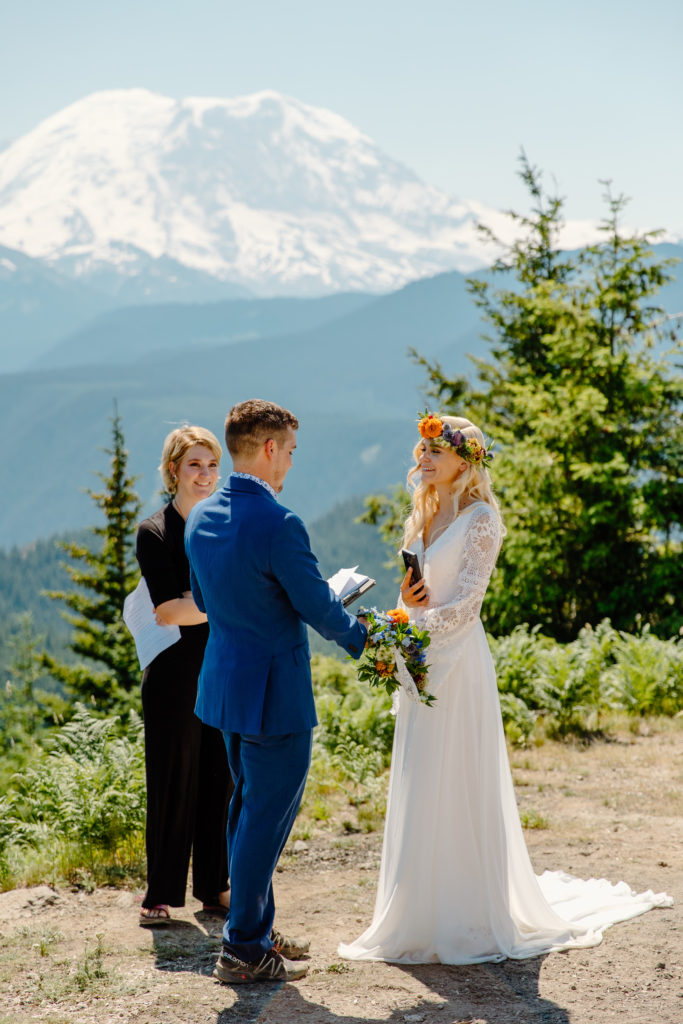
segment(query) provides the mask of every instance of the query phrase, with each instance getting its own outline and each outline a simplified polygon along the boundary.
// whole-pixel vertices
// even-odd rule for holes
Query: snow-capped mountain
[[[474,202],[461,202],[422,182],[410,169],[386,156],[367,135],[336,114],[269,91],[232,99],[191,98],[179,101],[141,89],[97,92],[54,115],[0,153],[0,242],[111,292],[128,288],[137,280],[187,288],[187,274],[195,287],[197,274],[260,294],[316,294],[341,290],[387,291],[412,280],[450,269],[469,270],[491,260],[492,254],[477,235],[476,222],[481,219],[507,237],[511,226],[501,214]],[[567,241],[576,245],[594,236],[594,225],[584,224]]]

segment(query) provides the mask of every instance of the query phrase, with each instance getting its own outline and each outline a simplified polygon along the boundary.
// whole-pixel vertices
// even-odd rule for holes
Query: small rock
[[[425,1020],[424,1015],[420,1014],[408,1014],[404,1016],[404,1021],[409,1022],[415,1022],[417,1024]]]
[[[664,962],[659,961],[656,965],[656,969],[660,970],[665,968],[666,966],[665,962]]]
[[[297,854],[305,852],[308,850],[308,846],[306,842],[302,840],[296,840],[293,845],[293,853]]]

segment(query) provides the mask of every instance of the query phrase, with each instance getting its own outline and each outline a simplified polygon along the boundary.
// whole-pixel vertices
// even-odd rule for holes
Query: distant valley
[[[164,349],[164,331],[149,333],[145,345],[125,361],[116,362],[116,337],[92,348],[91,364],[0,375],[0,426],[17,439],[8,453],[8,468],[17,486],[0,514],[0,534],[4,547],[88,524],[92,505],[82,489],[97,485],[93,472],[107,463],[100,449],[108,444],[114,398],[122,416],[132,471],[140,476],[140,491],[146,503],[153,502],[159,483],[155,470],[165,433],[182,420],[203,423],[221,437],[224,415],[234,402],[256,395],[270,398],[292,408],[302,421],[296,462],[283,499],[311,522],[341,500],[380,489],[403,479],[410,463],[416,411],[425,398],[419,394],[423,376],[406,355],[410,345],[460,371],[466,369],[466,353],[476,347],[477,314],[466,293],[463,276],[456,272],[413,284],[391,295],[372,299],[337,296],[329,301],[349,310],[307,329],[231,343],[203,345],[191,341],[193,325],[212,313],[197,307],[194,320],[183,307],[175,309],[188,337],[176,336],[173,347]],[[173,320],[173,309],[162,312]]]

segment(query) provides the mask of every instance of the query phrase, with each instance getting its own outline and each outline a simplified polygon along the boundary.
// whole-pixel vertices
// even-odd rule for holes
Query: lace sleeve
[[[500,544],[500,523],[494,510],[485,505],[471,512],[464,542],[462,566],[459,573],[453,600],[447,604],[427,609],[418,616],[419,625],[429,630],[431,636],[447,635],[451,638],[455,638],[473,624],[478,618],[489,580],[495,564]]]

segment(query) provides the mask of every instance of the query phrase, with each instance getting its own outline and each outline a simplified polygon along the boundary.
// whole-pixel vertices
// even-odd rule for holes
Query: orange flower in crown
[[[433,439],[441,436],[443,429],[442,421],[437,417],[432,414],[425,414],[419,421],[418,428],[422,437],[426,439]]]
[[[408,624],[409,620],[409,614],[403,609],[393,609],[386,612],[387,616],[392,622]]]

